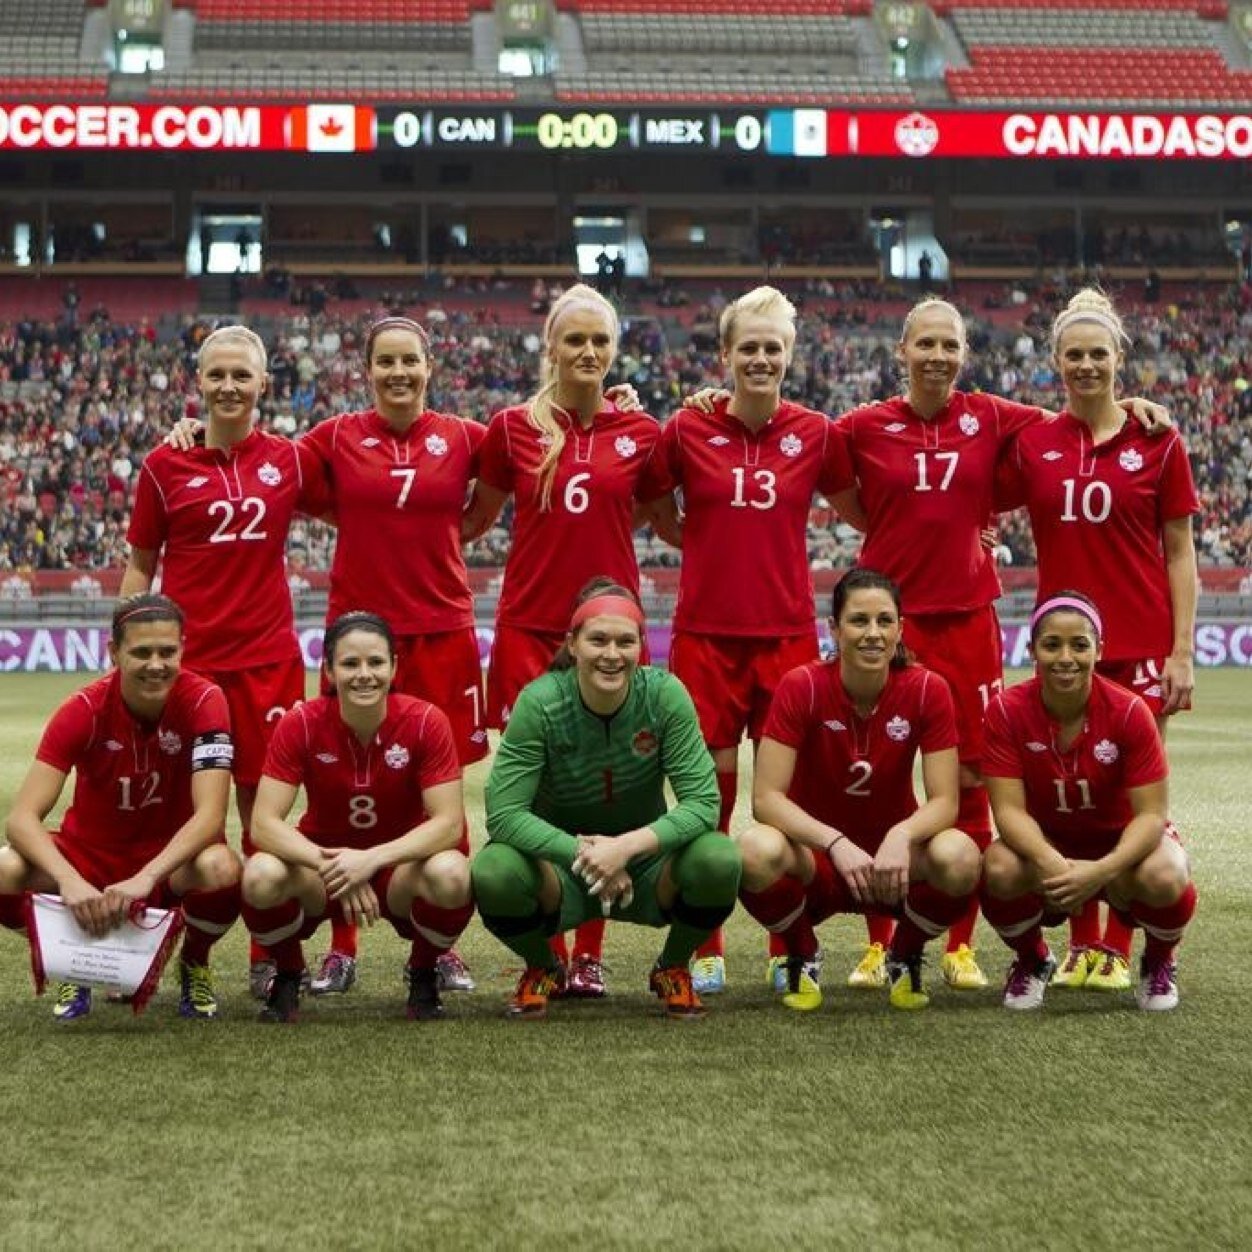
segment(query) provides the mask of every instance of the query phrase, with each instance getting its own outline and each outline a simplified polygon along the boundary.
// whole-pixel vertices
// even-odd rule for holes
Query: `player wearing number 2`
[[[1098,672],[1137,692],[1156,716],[1163,734],[1168,716],[1189,706],[1194,682],[1192,657],[1197,593],[1197,573],[1191,518],[1199,503],[1184,442],[1175,429],[1160,437],[1147,436],[1116,402],[1116,383],[1126,336],[1113,305],[1100,291],[1078,291],[1053,324],[1053,350],[1066,392],[1066,409],[1054,419],[1020,433],[1002,464],[997,493],[1001,507],[1027,506],[1038,556],[1039,597],[1044,600],[1068,586],[1081,588],[1098,606],[1106,629]],[[1129,985],[1129,932],[1112,913],[1101,944],[1097,904],[1093,902],[1072,922],[1071,947],[1054,981],[1061,985],[1114,991]]]
[[[717,400],[708,412],[692,407],[683,408],[663,426],[659,446],[645,473],[641,494],[660,535],[684,550],[670,666],[691,693],[716,768],[721,804],[719,827],[727,832],[736,794],[738,745],[745,732],[758,742],[776,685],[786,672],[818,656],[814,598],[806,550],[807,522],[814,492],[828,492],[848,476],[844,448],[827,416],[780,398],[795,342],[795,308],[772,287],[759,287],[727,306],[719,322],[722,360],[734,379],[731,396]],[[694,970],[698,992],[720,991],[726,978],[720,930],[697,954]],[[673,492],[682,490],[681,517]]]
[[[479,476],[461,534],[469,542],[491,526],[510,494],[514,497],[514,519],[487,678],[489,723],[503,729],[522,687],[545,672],[565,639],[570,612],[580,590],[595,575],[601,573],[638,595],[639,575],[632,535],[638,479],[658,439],[659,425],[648,413],[621,410],[605,396],[604,381],[616,354],[620,326],[613,306],[595,290],[580,284],[565,291],[553,305],[544,326],[540,387],[529,403],[495,413],[480,453]],[[605,994],[602,958],[603,920],[595,919],[578,927],[563,994],[595,998]],[[565,960],[564,940],[556,940],[557,955]]]

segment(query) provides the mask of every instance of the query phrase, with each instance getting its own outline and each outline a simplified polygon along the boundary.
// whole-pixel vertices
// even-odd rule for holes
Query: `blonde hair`
[[[615,353],[620,333],[619,319],[614,306],[602,295],[586,284],[576,284],[561,294],[553,304],[544,323],[539,389],[527,404],[527,422],[548,443],[537,471],[536,491],[542,511],[549,511],[558,461],[566,441],[566,428],[556,419],[554,398],[559,382],[551,355],[556,329],[560,319],[575,308],[586,308],[602,315],[608,323]]]
[[[929,296],[917,301],[907,313],[901,330],[900,341],[901,346],[906,343],[911,329],[917,318],[923,314],[932,310],[942,310],[950,313],[959,329],[962,343],[968,344],[968,335],[963,316],[960,311],[950,302],[939,297]]]
[[[197,365],[198,369],[207,349],[216,343],[222,343],[230,341],[242,342],[248,345],[259,358],[262,374],[268,371],[268,358],[265,346],[259,335],[248,327],[240,324],[231,324],[216,328],[202,341],[197,353]]]
[[[1054,320],[1051,331],[1051,344],[1054,355],[1058,353],[1061,336],[1069,328],[1079,322],[1094,322],[1104,327],[1111,334],[1115,349],[1119,351],[1130,343],[1130,338],[1109,297],[1099,289],[1094,287],[1083,289],[1075,293],[1065,308]]]
[[[724,308],[719,320],[719,338],[722,349],[727,350],[732,346],[737,324],[741,318],[756,317],[776,321],[783,325],[783,337],[789,349],[795,345],[797,308],[782,293],[772,286],[763,285],[744,294]]]

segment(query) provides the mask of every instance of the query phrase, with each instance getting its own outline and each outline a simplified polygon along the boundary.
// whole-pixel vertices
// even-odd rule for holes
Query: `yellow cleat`
[[[1051,979],[1051,985],[1076,990],[1088,985],[1088,977],[1101,964],[1101,954],[1093,949],[1082,947],[1071,947],[1064,960]]]
[[[788,958],[785,963],[787,989],[781,998],[784,1006],[794,1011],[809,1012],[819,1008],[823,999],[819,981],[819,968],[814,961],[801,958]]]
[[[883,944],[878,943],[869,943],[860,961],[847,978],[847,985],[852,988],[865,989],[876,989],[888,985],[889,980],[886,955]]]
[[[929,1004],[930,998],[923,988],[921,973],[922,958],[919,954],[911,957],[899,958],[889,958],[886,965],[887,976],[890,982],[889,1002],[893,1008],[909,1011],[925,1009]]]
[[[1131,986],[1129,963],[1126,958],[1115,952],[1093,952],[1096,961],[1088,975],[1085,985],[1088,990],[1107,992],[1117,992],[1129,990]]]
[[[977,990],[988,986],[988,980],[978,964],[974,950],[967,945],[962,944],[954,951],[945,953],[941,960],[941,969],[945,982],[955,990]]]

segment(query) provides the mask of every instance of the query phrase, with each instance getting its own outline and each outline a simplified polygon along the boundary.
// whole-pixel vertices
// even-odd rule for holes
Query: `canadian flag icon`
[[[367,151],[375,148],[375,114],[372,108],[343,104],[310,104],[302,108],[293,109],[288,116],[288,146],[293,149],[314,152],[344,152]]]

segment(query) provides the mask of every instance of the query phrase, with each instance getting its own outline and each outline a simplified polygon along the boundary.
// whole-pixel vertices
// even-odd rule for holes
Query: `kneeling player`
[[[549,937],[597,915],[670,930],[649,982],[672,1018],[693,1018],[704,1014],[687,965],[694,951],[732,912],[741,872],[736,846],[715,833],[718,809],[717,782],[690,697],[675,676],[639,663],[644,619],[636,598],[625,588],[598,580],[585,591],[571,621],[565,649],[550,672],[523,688],[504,731],[485,795],[490,843],[475,857],[472,880],[485,926],[527,964],[508,1010],[515,1017],[542,1017],[559,982],[559,965],[548,944]],[[663,786],[668,780],[678,803],[668,811]]]
[[[227,705],[220,688],[181,668],[183,618],[175,603],[162,595],[142,594],[120,601],[113,615],[109,654],[116,669],[67,699],[50,719],[7,821],[8,848],[0,849],[0,921],[16,930],[24,926],[24,891],[57,892],[82,928],[97,937],[122,923],[137,904],[182,908],[187,927],[180,965],[181,1016],[202,1019],[216,1018],[218,1006],[208,965],[210,949],[239,915],[240,863],[223,838],[232,756]],[[91,987],[62,983],[53,1011],[60,1021],[73,1021],[91,1012]],[[45,826],[72,770],[75,774],[74,796],[57,832]]]
[[[350,612],[339,617],[325,632],[323,666],[335,694],[310,700],[285,714],[273,734],[254,809],[254,839],[258,852],[247,860],[243,878],[244,916],[255,939],[271,952],[277,971],[260,1020],[285,1023],[296,1020],[304,959],[301,945],[336,907],[347,921],[371,925],[383,916],[413,945],[408,965],[408,1016],[419,1021],[443,1016],[436,971],[438,957],[451,948],[473,914],[468,861],[457,849],[464,819],[460,767],[449,721],[439,709],[422,699],[390,692],[396,669],[394,638],[388,624],[372,613]],[[308,807],[296,827],[286,820],[303,785]]]
[[[1003,993],[1006,1008],[1038,1009],[1056,964],[1042,936],[1041,926],[1061,924],[1092,899],[1105,899],[1127,925],[1142,927],[1146,936],[1136,1000],[1143,1010],[1169,1010],[1179,1003],[1173,952],[1195,910],[1196,896],[1187,858],[1167,817],[1167,765],[1160,736],[1147,705],[1137,696],[1093,671],[1100,654],[1102,626],[1095,604],[1077,592],[1063,592],[1042,602],[1031,619],[1031,642],[1037,677],[997,696],[988,707],[986,776],[1000,840],[986,852],[983,913],[1016,955]]]
[[[801,1011],[821,1005],[815,924],[838,912],[863,913],[875,908],[899,914],[888,957],[891,1004],[902,1009],[921,1009],[929,1002],[921,981],[922,946],[961,916],[976,889],[981,858],[974,840],[952,826],[958,810],[959,774],[953,701],[945,680],[907,661],[902,649],[898,588],[883,575],[860,568],[849,572],[834,590],[831,625],[838,658],[795,668],[780,682],[764,730],[754,778],[754,825],[740,836],[743,865],[742,901],[749,912],[787,944],[785,1006]],[[919,807],[912,788],[913,763],[920,752],[926,801]]]

